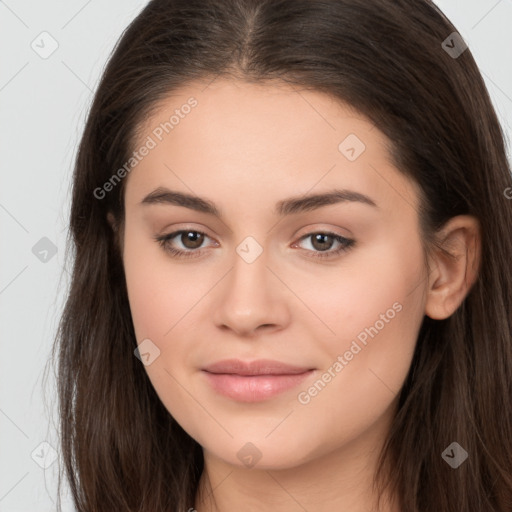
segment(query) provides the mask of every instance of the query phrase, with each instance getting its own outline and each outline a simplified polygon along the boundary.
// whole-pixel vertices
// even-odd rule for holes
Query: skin
[[[200,512],[237,510],[285,512],[307,510],[372,511],[376,495],[371,486],[377,458],[396,410],[399,391],[407,375],[424,314],[437,319],[449,317],[461,303],[475,279],[479,260],[479,229],[477,220],[466,215],[452,219],[438,235],[456,258],[450,258],[438,250],[428,256],[428,271],[418,219],[419,191],[415,183],[391,165],[386,137],[368,120],[347,105],[318,92],[300,90],[281,83],[258,85],[218,78],[207,86],[203,83],[190,84],[160,103],[138,132],[136,147],[192,95],[199,102],[127,176],[122,248],[131,311],[138,344],[148,337],[161,354],[145,369],[160,399],[179,424],[204,448],[205,468],[194,508]],[[206,364],[232,357],[248,360],[267,358],[316,369],[301,385],[267,400],[254,403],[237,402],[213,391],[200,371]],[[281,218],[273,213],[274,204],[288,197],[328,191],[343,187],[369,196],[378,207],[356,202],[343,202]],[[402,307],[354,357],[307,404],[299,403],[298,393],[309,389],[365,329],[374,325],[396,302]],[[159,186],[208,198],[223,212],[223,219],[172,204],[141,204],[142,199]],[[199,258],[173,258],[153,237],[182,229],[196,230],[205,233]],[[327,259],[311,257],[322,250],[306,234],[332,232],[356,241],[347,251]],[[367,148],[352,162],[337,147],[350,134],[355,134]],[[250,264],[235,249],[250,235],[264,251]],[[250,441],[262,456],[250,469],[236,454]],[[169,244],[184,251],[199,250],[179,234]],[[332,253],[340,244],[328,239],[324,246]],[[386,499],[384,511],[400,510]]]

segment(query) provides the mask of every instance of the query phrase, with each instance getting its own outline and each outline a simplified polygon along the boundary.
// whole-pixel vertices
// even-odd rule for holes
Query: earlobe
[[[466,297],[478,276],[481,258],[481,236],[479,222],[474,216],[462,215],[450,219],[443,227],[438,234],[439,246],[434,249],[430,259],[432,271],[430,275],[425,308],[425,314],[431,318],[439,320],[447,318],[453,314]]]

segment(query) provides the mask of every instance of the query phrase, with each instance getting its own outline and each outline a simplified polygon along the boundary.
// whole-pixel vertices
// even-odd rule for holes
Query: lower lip
[[[243,402],[256,402],[265,400],[297,386],[305,379],[315,371],[311,370],[300,374],[275,375],[244,376],[232,374],[215,374],[203,370],[211,386],[219,393],[235,400]]]

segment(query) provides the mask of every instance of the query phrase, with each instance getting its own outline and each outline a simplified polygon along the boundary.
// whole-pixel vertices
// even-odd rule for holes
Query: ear
[[[447,318],[452,315],[464,300],[478,276],[481,258],[481,234],[479,222],[474,216],[462,215],[451,218],[437,234],[439,245],[428,258],[431,270],[427,292],[427,298],[425,308],[425,314],[431,318],[439,320]]]

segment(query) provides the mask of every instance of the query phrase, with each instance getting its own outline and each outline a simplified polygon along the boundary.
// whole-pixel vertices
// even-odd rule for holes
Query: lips
[[[257,360],[249,362],[245,362],[237,359],[230,359],[217,362],[206,367],[202,370],[217,374],[233,374],[246,376],[269,375],[292,375],[304,373],[312,369],[307,367],[301,367],[289,365],[278,361],[265,359]]]
[[[209,385],[217,392],[231,399],[241,402],[257,402],[269,399],[296,386],[315,371],[311,368],[294,366],[271,360],[258,360],[250,362],[245,362],[240,360],[232,359],[218,362],[207,366],[202,371]]]

